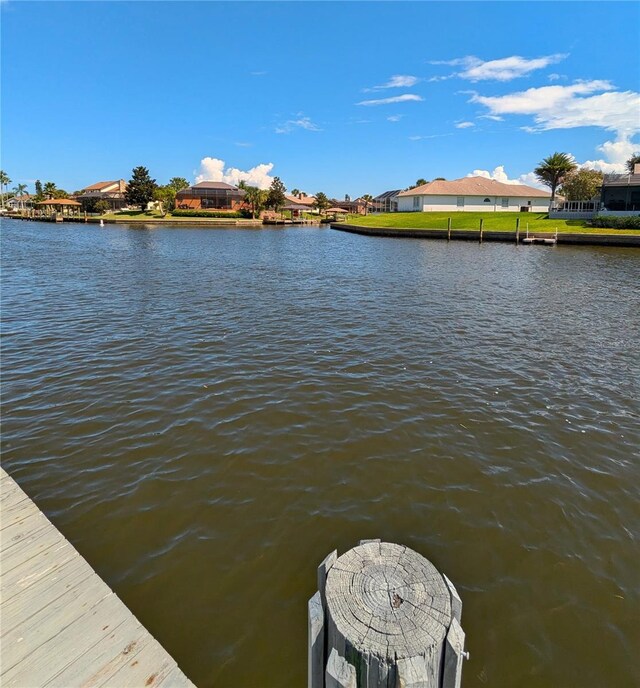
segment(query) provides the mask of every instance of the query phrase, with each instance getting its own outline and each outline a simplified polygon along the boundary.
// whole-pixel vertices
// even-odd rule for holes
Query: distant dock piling
[[[462,602],[453,584],[424,557],[407,547],[378,540],[361,540],[359,544],[338,558],[336,550],[328,555],[318,568],[318,590],[309,601],[308,688],[460,688],[465,635],[461,627]]]

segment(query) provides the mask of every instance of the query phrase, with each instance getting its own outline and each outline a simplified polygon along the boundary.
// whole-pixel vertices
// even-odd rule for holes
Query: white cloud
[[[275,133],[280,134],[286,134],[290,133],[296,129],[301,129],[309,131],[318,132],[323,130],[318,125],[311,121],[309,117],[300,115],[297,119],[288,120],[283,124],[275,128]]]
[[[396,103],[414,101],[424,101],[422,97],[415,94],[403,94],[403,95],[379,99],[367,100],[357,103],[357,105],[368,106],[375,106]]]
[[[507,173],[506,173],[504,165],[496,166],[493,171],[477,169],[466,175],[468,177],[473,177],[477,176],[507,184],[522,184],[535,187],[536,188],[547,188],[542,185],[538,181],[533,172],[526,173],[514,179],[510,179]]]
[[[236,144],[235,145],[239,147],[247,148],[252,146],[253,144],[249,142],[245,142],[239,141],[234,143]]]
[[[539,131],[587,126],[594,126],[617,132],[621,135],[630,136],[640,130],[640,119],[637,114],[640,107],[640,94],[629,91],[622,92],[616,91],[610,82],[602,80],[579,81],[567,86],[556,85],[533,88],[500,96],[485,97],[475,93],[470,101],[487,107],[492,116],[513,115],[532,115],[535,126],[526,128],[529,131]]]
[[[397,122],[401,120],[403,116],[398,114],[397,115],[393,115],[386,117],[387,121],[392,122]]]
[[[601,152],[606,159],[588,160],[580,165],[586,169],[598,170],[604,173],[622,173],[626,172],[626,161],[640,150],[640,144],[633,142],[631,137],[623,135],[614,141],[607,141],[596,148]]]
[[[468,121],[463,121],[456,124],[455,127],[459,129],[463,129],[475,127],[475,123]]]
[[[485,61],[472,55],[448,61],[432,61],[431,64],[455,66],[461,66],[462,70],[444,77],[434,77],[429,81],[435,81],[454,77],[454,76],[474,82],[486,80],[506,81],[525,76],[534,71],[545,68],[566,58],[567,54],[555,54],[536,58],[528,59],[517,55],[493,60]]]
[[[205,157],[200,162],[200,168],[195,177],[196,183],[207,181],[219,181],[238,186],[237,185],[240,181],[244,181],[250,185],[259,187],[261,189],[268,189],[274,179],[269,174],[274,167],[274,163],[265,163],[257,165],[249,170],[245,171],[230,167],[225,167],[225,163],[223,160],[211,157]]]
[[[442,134],[422,135],[416,135],[408,136],[409,140],[416,141],[430,139],[443,137],[453,135],[450,133],[446,133]]]
[[[407,88],[416,85],[420,80],[418,77],[410,75],[394,75],[385,83],[368,89],[364,89],[365,92],[393,88]]]

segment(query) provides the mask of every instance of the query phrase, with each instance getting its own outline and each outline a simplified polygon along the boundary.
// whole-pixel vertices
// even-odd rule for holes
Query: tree
[[[93,205],[94,211],[101,214],[105,214],[110,208],[108,201],[102,199],[98,199]]]
[[[154,192],[157,187],[156,180],[150,178],[148,169],[143,166],[138,166],[132,170],[132,177],[128,183],[125,193],[125,199],[128,204],[140,206],[143,212],[146,208],[148,203],[152,201],[154,197]]]
[[[154,200],[160,203],[161,212],[165,215],[167,211],[171,211],[175,208],[176,190],[174,186],[172,186],[171,182],[165,186],[160,186],[155,189],[153,195]]]
[[[189,182],[185,178],[179,177],[172,177],[167,185],[167,187],[173,188],[176,192],[178,192],[190,186]]]
[[[268,192],[267,205],[277,211],[284,205],[286,200],[285,196],[286,188],[278,176],[273,179],[273,181]]]
[[[291,194],[296,197],[299,197],[301,194],[300,190],[296,188],[295,188],[291,190]]]
[[[568,173],[565,177],[560,189],[560,193],[569,201],[583,201],[592,199],[595,196],[602,185],[603,175],[601,171],[582,169]]]
[[[69,195],[65,190],[56,188],[53,193],[52,196],[56,199],[67,198],[70,196]]]
[[[371,194],[365,194],[361,197],[364,202],[365,200],[365,215],[367,214],[369,207],[373,200],[373,198]]]
[[[323,192],[319,192],[315,194],[315,200],[313,204],[322,214],[329,206],[330,204],[328,197]]]
[[[413,188],[415,188],[424,185],[428,183],[426,179],[420,178],[419,178],[416,182]]]
[[[551,192],[549,209],[554,205],[556,190],[562,183],[565,177],[577,167],[572,156],[565,153],[556,152],[545,159],[534,169],[534,173],[539,181],[549,187]]]
[[[2,207],[6,206],[5,205],[5,193],[7,185],[11,183],[12,180],[9,177],[3,170],[0,170],[0,202]]]
[[[437,177],[432,181],[446,181],[446,178],[442,177]]]
[[[57,188],[55,183],[51,182],[47,182],[44,184],[43,191],[44,195],[48,198],[52,198]]]
[[[627,160],[626,165],[627,170],[629,174],[634,174],[634,168],[636,164],[640,163],[640,152],[636,152]]]
[[[35,193],[36,201],[40,201],[44,199],[43,187],[41,182],[40,180],[36,180],[35,185]]]
[[[245,202],[248,203],[251,209],[253,220],[258,215],[268,201],[268,192],[260,189],[258,187],[245,185],[244,189],[246,193],[245,196]]]

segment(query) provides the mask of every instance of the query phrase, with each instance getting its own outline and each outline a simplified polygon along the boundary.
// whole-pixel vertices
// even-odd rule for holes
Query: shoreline
[[[449,233],[447,229],[373,227],[343,223],[330,223],[331,229],[362,235],[392,238],[456,240],[480,242],[484,241],[514,243],[522,244],[525,237],[525,232],[487,230],[481,231],[477,229],[452,229]],[[556,238],[557,244],[627,247],[640,247],[640,235],[623,234],[624,230],[618,230],[622,234],[576,233],[558,233],[557,238],[554,232],[530,232],[530,237],[541,237]]]

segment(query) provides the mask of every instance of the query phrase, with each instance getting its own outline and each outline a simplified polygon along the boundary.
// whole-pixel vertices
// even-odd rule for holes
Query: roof
[[[77,201],[71,199],[64,198],[60,199],[53,199],[41,201],[35,204],[37,205],[56,205],[79,206],[82,204]]]
[[[291,203],[298,205],[308,206],[312,206],[315,202],[315,197],[311,196],[301,196],[301,197],[289,194],[285,194],[285,198]]]
[[[11,197],[8,202],[12,200],[21,202],[26,201],[34,197],[29,194],[23,194],[25,195]]]
[[[603,180],[603,187],[618,186],[640,186],[640,174],[605,174]]]
[[[348,211],[342,208],[337,207],[333,207],[326,210],[327,213],[331,212],[332,213],[348,213]]]
[[[519,196],[541,197],[550,198],[550,193],[539,189],[519,184],[507,184],[483,177],[466,177],[451,181],[437,180],[403,192],[399,193],[399,197],[426,195],[467,195],[472,196],[491,195],[508,197]]]
[[[195,184],[189,188],[196,189],[211,189],[234,190],[238,190],[238,187],[223,182],[209,181],[205,181]]]
[[[384,192],[375,197],[372,201],[379,201],[388,199],[399,195],[403,191],[400,189],[396,190],[392,190]]]
[[[106,187],[119,184],[120,180],[115,180],[113,181],[102,181],[91,185],[84,188],[83,191],[98,191]]]

